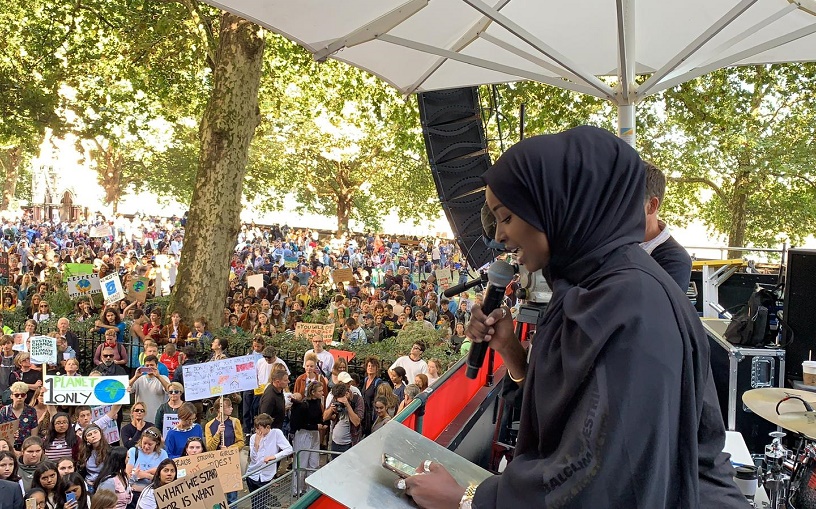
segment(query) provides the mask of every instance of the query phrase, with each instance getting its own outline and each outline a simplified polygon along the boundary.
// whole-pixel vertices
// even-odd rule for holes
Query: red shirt
[[[173,381],[174,372],[178,368],[179,364],[178,355],[177,351],[173,356],[163,353],[160,358],[160,362],[166,366],[169,373],[169,377],[170,381]]]

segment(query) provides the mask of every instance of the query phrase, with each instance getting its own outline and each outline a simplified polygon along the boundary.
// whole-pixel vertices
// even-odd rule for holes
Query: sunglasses
[[[23,393],[22,394],[18,393],[13,394],[13,397],[18,398],[22,398],[27,396],[27,394]]]
[[[170,394],[179,394],[182,392],[178,390],[171,390],[167,392]]]
[[[101,356],[103,357],[101,358],[112,358],[115,356],[111,354],[105,354]]]
[[[144,434],[155,439],[157,439],[159,438],[159,434],[154,431],[150,430],[148,430],[144,432]]]
[[[135,413],[145,413],[145,410],[140,408],[136,408],[138,409],[132,409],[132,412]]]

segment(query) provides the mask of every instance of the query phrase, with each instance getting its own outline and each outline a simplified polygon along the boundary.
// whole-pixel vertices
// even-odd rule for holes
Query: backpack
[[[775,341],[778,329],[771,326],[777,324],[785,325],[783,321],[777,316],[777,303],[781,298],[782,284],[770,288],[766,285],[757,284],[747,303],[733,318],[726,330],[724,336],[726,340],[735,345],[749,347],[758,347]]]

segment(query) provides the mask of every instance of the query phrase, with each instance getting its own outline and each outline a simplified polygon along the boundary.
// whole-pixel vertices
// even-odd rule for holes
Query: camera
[[[333,402],[332,404],[335,412],[338,414],[342,414],[346,409],[344,404],[340,402]]]

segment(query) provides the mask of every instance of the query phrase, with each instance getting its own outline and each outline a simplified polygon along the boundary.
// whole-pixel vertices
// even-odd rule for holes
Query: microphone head
[[[492,263],[488,271],[488,280],[491,285],[499,287],[505,287],[510,284],[515,274],[515,270],[513,266],[502,260],[498,260]]]

